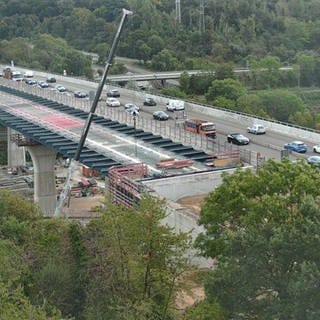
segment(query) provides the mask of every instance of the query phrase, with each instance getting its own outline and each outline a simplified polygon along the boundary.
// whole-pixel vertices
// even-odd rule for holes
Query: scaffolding
[[[10,139],[11,141],[16,143],[19,146],[31,146],[38,145],[40,144],[36,141],[24,136],[21,134],[12,134],[10,137]]]
[[[139,203],[142,193],[144,189],[142,184],[135,180],[141,178],[146,177],[148,173],[148,168],[146,164],[139,163],[137,164],[133,164],[120,166],[116,166],[109,169],[109,174],[108,172],[109,180],[109,192],[112,202],[122,205],[128,208],[133,207]]]

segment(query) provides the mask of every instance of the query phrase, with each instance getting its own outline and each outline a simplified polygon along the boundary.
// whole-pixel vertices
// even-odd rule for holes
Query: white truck
[[[166,103],[166,107],[167,111],[183,111],[185,109],[184,102],[185,101],[179,100],[170,100]]]

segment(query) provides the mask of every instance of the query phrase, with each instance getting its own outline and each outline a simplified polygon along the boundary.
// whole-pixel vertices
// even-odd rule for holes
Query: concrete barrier
[[[199,104],[191,101],[186,101],[186,109],[195,112],[202,114],[207,117],[208,116],[215,118],[233,121],[234,122],[241,122],[244,126],[248,126],[254,123],[258,123],[263,125],[270,131],[287,135],[294,139],[305,140],[314,144],[320,143],[320,132],[315,130],[300,127],[292,125],[255,117],[251,115],[241,113],[233,112],[212,106]],[[34,71],[35,76],[45,77],[54,76],[57,80],[72,84],[76,83],[87,87],[94,90],[97,89],[98,84],[96,82],[60,75],[39,71]],[[158,95],[150,94],[143,91],[139,91],[121,88],[121,91],[127,94],[134,94],[135,96],[143,98],[147,96],[152,97],[160,105],[164,106],[170,97]],[[104,89],[107,90],[117,86],[112,84],[107,84]],[[17,67],[22,73],[31,69]]]

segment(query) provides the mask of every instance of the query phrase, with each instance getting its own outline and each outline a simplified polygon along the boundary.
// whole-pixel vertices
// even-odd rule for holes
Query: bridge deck
[[[173,158],[180,159],[190,159],[194,160],[193,166],[179,170],[172,173],[182,173],[207,170],[208,168],[202,163],[211,157],[201,150],[196,150],[191,147],[165,139],[158,135],[154,135],[150,132],[146,132],[118,122],[95,115],[93,119],[94,126],[91,126],[81,158],[81,162],[94,168],[103,174],[107,174],[108,168],[113,165],[142,162],[146,163],[151,171],[158,175],[160,170],[156,168],[156,163],[163,159]],[[0,86],[0,124],[10,127],[28,137],[57,151],[66,157],[73,157],[87,116],[86,112],[71,107],[10,88]],[[89,150],[91,155],[85,155]]]

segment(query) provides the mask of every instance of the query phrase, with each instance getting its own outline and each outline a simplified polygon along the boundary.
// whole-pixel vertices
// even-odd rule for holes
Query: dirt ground
[[[91,196],[78,198],[72,197],[71,196],[69,206],[66,211],[69,217],[80,218],[78,219],[85,218],[91,218],[97,216],[97,214],[94,209],[100,206],[104,199],[104,195],[98,195],[94,196]]]
[[[183,311],[187,308],[204,299],[205,298],[205,294],[204,287],[198,283],[200,282],[195,280],[200,277],[199,276],[199,271],[197,270],[193,270],[195,271],[188,272],[183,276],[181,280],[183,284],[183,287],[178,293],[175,300],[177,309]]]
[[[189,209],[195,214],[199,216],[202,202],[206,195],[197,195],[193,196],[190,196],[181,198],[177,200],[177,203]]]

